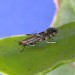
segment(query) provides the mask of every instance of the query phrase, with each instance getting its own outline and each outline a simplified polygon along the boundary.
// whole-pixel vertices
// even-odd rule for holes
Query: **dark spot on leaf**
[[[29,71],[32,69],[28,68],[28,72]]]
[[[74,57],[73,55],[72,57]]]

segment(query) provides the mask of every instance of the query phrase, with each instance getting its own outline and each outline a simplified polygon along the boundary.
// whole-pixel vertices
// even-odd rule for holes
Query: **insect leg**
[[[25,45],[24,45],[22,50],[19,52],[23,52],[25,48]]]

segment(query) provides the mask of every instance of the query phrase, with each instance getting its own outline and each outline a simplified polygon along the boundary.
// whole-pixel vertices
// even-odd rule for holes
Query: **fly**
[[[44,31],[39,33],[31,34],[26,34],[30,36],[30,37],[24,40],[20,41],[19,40],[19,45],[21,45],[25,47],[26,46],[34,46],[37,42],[47,40],[52,37],[56,35],[58,31],[56,28],[49,28]],[[24,50],[23,48],[22,52]],[[48,41],[48,43],[49,43],[49,42]],[[52,41],[52,43],[53,43],[53,42]]]

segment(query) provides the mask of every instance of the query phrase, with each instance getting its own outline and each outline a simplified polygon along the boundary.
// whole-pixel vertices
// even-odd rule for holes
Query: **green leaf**
[[[75,20],[75,0],[60,0],[61,4],[60,2],[60,7],[57,17],[56,24],[55,22],[55,27],[58,27],[67,23],[74,22]]]
[[[45,74],[48,75],[75,75],[75,62],[67,64],[66,64],[62,66],[57,68],[49,73]]]
[[[70,62],[75,61],[75,50],[74,45],[75,47],[74,43],[75,45],[75,22],[71,23],[65,25],[58,28],[59,31],[57,35],[51,39],[49,40],[52,41],[57,42],[53,44],[46,43],[45,41],[37,43],[33,48],[33,46],[29,46],[25,47],[24,51],[23,52],[19,52],[24,48],[18,44],[18,41],[23,40],[25,37],[26,39],[26,36],[16,37],[12,37],[11,39],[11,37],[0,40],[0,71],[8,74],[9,75],[40,75],[41,72],[41,75],[42,75],[54,69],[62,64],[67,63],[65,62]]]
[[[75,21],[75,10],[74,6],[75,1],[73,0],[62,0],[61,3],[60,11],[59,11],[57,20],[55,24],[55,27],[58,27],[58,34],[56,36],[49,40],[49,41],[53,41],[57,43],[51,44],[44,42],[46,41],[40,42],[38,42],[34,47],[30,46],[26,46],[23,52],[19,52],[24,48],[18,44],[18,41],[22,40],[26,38],[27,38],[27,36],[11,37],[5,38],[0,40],[0,74],[3,75],[43,75],[55,69],[61,65],[65,64],[66,63],[75,61],[75,22],[71,22],[74,21]],[[66,24],[67,23],[69,24]]]

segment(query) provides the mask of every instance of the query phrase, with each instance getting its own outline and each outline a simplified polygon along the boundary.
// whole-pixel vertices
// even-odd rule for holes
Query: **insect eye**
[[[56,29],[53,31],[56,33],[59,31]]]
[[[53,30],[51,31],[57,33],[58,32],[56,28],[52,28],[51,30]]]

